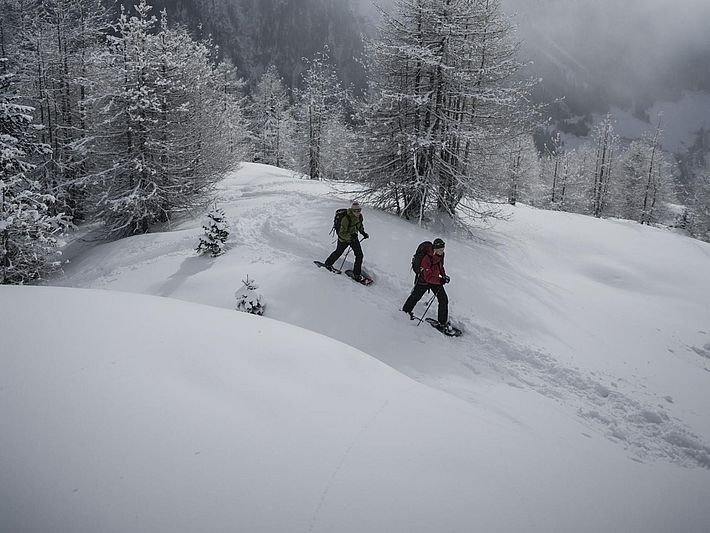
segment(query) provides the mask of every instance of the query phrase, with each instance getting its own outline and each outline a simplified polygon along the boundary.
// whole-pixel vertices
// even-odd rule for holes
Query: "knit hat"
[[[350,208],[354,210],[361,210],[361,207],[358,201],[353,201]]]
[[[445,247],[445,243],[442,239],[438,238],[433,241],[432,246],[433,249],[440,249]]]

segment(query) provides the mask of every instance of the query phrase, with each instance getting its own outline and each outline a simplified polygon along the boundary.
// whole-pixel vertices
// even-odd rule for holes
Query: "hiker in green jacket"
[[[363,259],[363,254],[359,239],[360,232],[366,240],[370,236],[364,231],[363,218],[361,212],[361,206],[355,200],[340,221],[340,226],[337,231],[338,241],[336,250],[328,257],[324,263],[326,268],[332,271],[334,263],[350,245],[355,255],[355,261],[353,269],[353,278],[358,281],[362,280],[361,270]]]

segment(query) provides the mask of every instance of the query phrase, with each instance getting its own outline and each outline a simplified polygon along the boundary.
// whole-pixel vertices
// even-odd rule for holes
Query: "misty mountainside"
[[[698,141],[697,134],[710,123],[710,71],[706,67],[710,59],[710,50],[702,22],[710,16],[710,6],[691,1],[669,10],[662,2],[633,0],[620,7],[610,0],[590,4],[569,0],[502,0],[503,7],[515,20],[522,45],[522,56],[531,62],[523,75],[540,80],[533,95],[537,101],[548,105],[545,112],[552,118],[552,129],[564,133],[567,143],[573,148],[577,139],[586,138],[599,118],[610,112],[622,125],[621,136],[631,140],[654,126],[661,111],[670,132],[663,144],[666,150],[681,154]],[[253,83],[273,63],[290,87],[300,86],[304,58],[311,58],[327,44],[342,82],[363,89],[367,78],[361,63],[365,37],[376,32],[378,7],[388,12],[396,5],[395,0],[372,1],[367,0],[159,0],[154,3],[156,11],[166,8],[172,19],[187,26],[195,36],[213,39],[220,47],[224,56],[230,58],[248,81]]]
[[[693,0],[679,3],[670,10],[666,2],[633,0],[621,4],[608,0],[590,3],[570,0],[504,0],[507,11],[515,16],[522,45],[522,54],[533,62],[528,74],[543,79],[537,88],[536,100],[552,104],[548,107],[556,129],[570,136],[587,137],[598,117],[610,112],[623,125],[635,121],[646,124],[649,131],[657,121],[659,112],[663,111],[663,120],[671,131],[663,147],[678,154],[697,141],[696,133],[710,122],[710,71],[707,67],[710,61],[710,45],[704,23],[710,16],[710,4]],[[629,136],[637,134],[642,125],[635,124],[627,130]]]
[[[211,38],[220,48],[224,56],[232,60],[244,78],[251,82],[259,78],[270,65],[276,65],[287,84],[293,87],[300,85],[302,73],[305,69],[303,59],[312,57],[327,45],[343,82],[360,88],[365,86],[365,74],[360,62],[363,49],[362,33],[372,27],[363,11],[345,0],[156,0],[153,4],[156,13],[166,8],[171,19],[185,25],[195,37]]]

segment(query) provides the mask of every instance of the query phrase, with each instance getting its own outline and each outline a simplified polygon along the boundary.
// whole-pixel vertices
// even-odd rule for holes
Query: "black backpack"
[[[424,241],[418,245],[415,253],[412,258],[412,269],[417,277],[418,277],[421,271],[421,266],[422,260],[424,256],[431,252],[433,246],[431,241]]]
[[[342,219],[346,214],[348,210],[347,208],[341,208],[336,210],[334,215],[333,226],[330,232],[330,235],[338,234],[340,227]],[[362,221],[362,213],[359,216],[360,221]]]

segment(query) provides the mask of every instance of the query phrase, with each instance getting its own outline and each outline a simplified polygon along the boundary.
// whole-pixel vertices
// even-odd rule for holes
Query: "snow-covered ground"
[[[419,242],[436,236],[393,216],[365,208],[365,268],[376,281],[369,289],[315,267],[311,261],[325,258],[333,247],[329,234],[334,208],[346,206],[348,197],[326,183],[297,179],[286,171],[250,163],[223,181],[218,198],[232,225],[228,254],[216,259],[194,256],[203,221],[200,216],[159,232],[96,246],[74,244],[66,253],[72,259],[54,285],[136,293],[51,288],[0,288],[0,531],[491,531],[518,532],[583,531],[706,532],[710,513],[710,246],[673,233],[630,223],[516,207],[509,218],[469,238],[446,236],[451,316],[466,332],[460,339],[445,338],[425,323],[418,327],[399,310],[411,287],[410,257]],[[234,312],[234,294],[247,275],[257,281],[267,304],[265,319]]]

